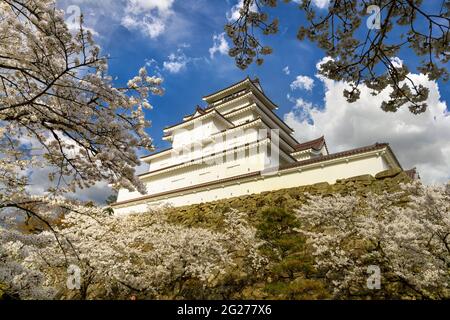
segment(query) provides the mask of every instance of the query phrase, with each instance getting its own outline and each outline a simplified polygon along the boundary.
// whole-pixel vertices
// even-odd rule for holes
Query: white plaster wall
[[[185,145],[193,144],[193,142],[201,140],[211,136],[211,135],[227,128],[225,124],[220,120],[214,117],[210,117],[203,120],[194,121],[191,125],[187,127],[174,130],[173,135],[173,142],[172,144],[173,148],[179,148]]]
[[[149,164],[148,171],[152,171],[168,166],[172,164],[172,161],[170,152],[163,155],[156,157],[148,162]]]
[[[235,125],[237,126],[238,125],[255,120],[258,116],[252,109],[250,109],[243,112],[239,112],[233,115],[233,114],[226,117],[229,120]]]
[[[223,144],[219,138],[219,144],[215,145],[206,143],[200,144],[199,141],[208,137],[225,129],[225,125],[219,121],[204,121],[204,128],[199,125],[192,128],[179,130],[174,133],[174,138],[173,149],[163,155],[154,158],[148,161],[149,165],[149,172],[162,168],[185,162],[194,159],[222,150],[226,145],[226,137],[222,139],[224,143]],[[252,142],[256,140],[255,135],[252,131],[246,131],[245,134],[237,133],[235,136],[246,143]],[[233,145],[238,145],[237,141]]]
[[[243,106],[248,105],[251,101],[253,94],[251,93],[249,94],[242,97],[242,98],[227,102],[223,104],[217,106],[216,109],[222,114],[224,114],[243,107]]]
[[[116,214],[124,214],[132,212],[145,212],[148,207],[156,207],[163,204],[169,204],[173,206],[180,206],[194,204],[222,199],[230,198],[243,195],[294,187],[322,182],[335,183],[335,180],[365,174],[370,174],[374,175],[379,172],[390,168],[383,157],[372,154],[362,158],[356,158],[348,162],[344,161],[340,161],[330,162],[322,168],[316,164],[303,167],[301,171],[297,169],[283,171],[278,174],[263,177],[256,180],[252,179],[229,185],[224,187],[220,186],[209,187],[209,190],[205,189],[170,195],[171,196],[147,200],[143,203],[131,205],[127,207],[115,208]]]
[[[267,150],[265,145],[258,147],[253,147],[246,150],[238,151],[216,159],[208,163],[195,164],[190,166],[180,168],[164,173],[158,173],[142,180],[146,186],[148,194],[153,194],[213,181],[232,177],[256,171],[260,171],[264,168],[265,154]],[[118,202],[137,198],[143,196],[136,191],[132,192],[125,189],[120,189],[118,195]]]

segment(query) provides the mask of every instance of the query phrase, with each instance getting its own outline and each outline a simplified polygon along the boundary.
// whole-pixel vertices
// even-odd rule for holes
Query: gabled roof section
[[[276,109],[279,107],[269,99],[265,94],[258,78],[252,80],[247,76],[246,78],[226,88],[220,90],[212,94],[203,97],[203,100],[207,102],[209,106],[205,110],[215,107],[217,102],[223,99],[230,98],[234,95],[245,90],[251,91],[256,94],[257,97],[266,101],[267,105],[270,109]]]
[[[264,91],[261,85],[260,81],[258,77],[256,77],[256,78],[252,80],[252,82],[261,92],[265,92]]]
[[[211,103],[216,102],[227,97],[231,97],[244,91],[247,92],[251,92],[255,93],[257,98],[267,103],[263,104],[268,107],[267,109],[280,121],[285,125],[289,132],[293,132],[293,129],[288,126],[279,116],[274,113],[272,109],[277,109],[277,106],[264,94],[258,78],[251,80],[248,76],[246,78],[228,87],[210,95],[203,97],[203,100],[207,101],[209,105],[205,109],[197,105],[194,114],[186,115],[182,121],[174,125],[166,127],[164,130],[165,134],[163,138],[165,140],[170,140],[170,132],[176,127],[184,125],[190,121],[209,114],[216,113],[226,121],[230,122],[222,116],[217,110],[215,105],[211,105]]]
[[[214,116],[216,117],[225,123],[230,127],[234,127],[234,124],[223,116],[221,113],[214,109],[209,112],[196,112],[193,117],[187,120],[183,121],[180,122],[174,125],[164,128],[164,130],[165,136],[169,136],[169,133],[176,129],[176,128],[188,125],[193,121],[201,118],[205,118],[205,119],[209,117]]]
[[[242,89],[248,88],[252,81],[248,76],[246,78],[225,88],[215,92],[209,95],[203,96],[203,100],[210,104],[233,93]]]
[[[325,155],[320,156],[290,164],[288,164],[280,168],[280,170],[299,167],[300,166],[320,162],[341,158],[354,155],[361,154],[372,151],[385,149],[391,157],[396,166],[402,169],[401,165],[390,147],[388,143],[375,143],[375,144],[368,146],[353,149],[341,152]]]
[[[182,119],[185,121],[189,120],[189,119],[197,116],[202,115],[206,113],[206,111],[198,105],[197,105],[195,110],[194,113],[190,114],[191,115],[187,115]]]
[[[326,148],[326,144],[324,136],[321,137],[310,141],[308,141],[303,143],[297,144],[299,145],[294,146],[295,151],[293,153],[307,150],[312,149],[315,151],[317,151],[321,150],[324,146],[324,144]]]

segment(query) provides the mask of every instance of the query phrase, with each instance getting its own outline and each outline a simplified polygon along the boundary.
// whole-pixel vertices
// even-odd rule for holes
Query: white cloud
[[[311,3],[320,9],[323,9],[328,8],[329,4],[330,4],[330,0],[312,0]],[[299,4],[304,0],[292,0],[296,3],[300,3]]]
[[[116,26],[120,25],[132,31],[138,31],[147,36],[154,39],[166,33],[171,34],[169,31],[174,25],[178,25],[183,19],[173,11],[173,5],[176,0],[103,0],[99,1],[85,0],[57,0],[57,7],[66,10],[66,21],[70,26],[75,24],[73,22],[75,15],[72,13],[83,12],[86,27],[97,32],[102,36],[109,37],[114,31]]]
[[[311,91],[314,85],[314,80],[311,78],[307,76],[300,75],[296,77],[296,79],[290,85],[291,90],[302,89],[309,91]]]
[[[65,197],[82,201],[93,201],[99,204],[104,204],[106,199],[113,191],[107,182],[102,181],[97,183],[91,187],[82,189],[77,188],[76,193],[71,193],[65,194]],[[33,195],[43,195],[47,193],[48,188],[52,187],[56,187],[56,183],[49,180],[48,173],[55,171],[55,167],[46,167],[42,168],[35,168],[28,171],[29,177],[29,186],[27,186],[27,192]]]
[[[128,0],[127,3],[127,9],[131,12],[135,14],[138,14],[143,12],[150,11],[155,9],[159,11],[160,11],[161,14],[166,14],[170,12],[173,4],[175,0]]]
[[[330,0],[313,0],[312,3],[316,6],[321,9],[324,9],[328,7],[330,3]]]
[[[394,57],[390,59],[390,60],[392,64],[395,68],[399,68],[402,67],[403,63],[403,59],[402,61],[401,59],[397,57]]]
[[[313,109],[318,109],[318,106],[313,105],[310,101],[306,101],[302,98],[295,98],[287,94],[287,98],[290,102],[294,103],[294,107],[292,108],[291,113],[295,114],[295,120],[301,122],[305,121],[308,123],[312,123],[311,113]]]
[[[240,0],[226,13],[226,17],[229,22],[236,21],[240,16],[240,10],[243,6],[243,4],[244,0]],[[256,4],[253,2],[250,8],[252,11],[257,12],[258,10]]]
[[[158,68],[159,70],[158,63],[154,58],[150,58],[145,60],[145,65],[148,67],[154,68]]]
[[[23,170],[21,173],[29,179],[26,189],[27,192],[33,195],[43,195],[47,194],[49,188],[58,188],[58,178],[54,181],[50,181],[49,176],[50,173],[56,173],[56,177],[58,177],[59,171],[57,167],[49,165],[43,160],[39,166],[30,166]],[[107,197],[112,193],[112,189],[106,181],[100,181],[91,187],[82,189],[78,188],[77,187],[75,192],[70,192],[63,195],[67,198],[76,199],[83,201],[93,201],[99,204],[104,204]],[[20,140],[25,148],[32,150],[31,154],[39,159],[43,147],[35,138],[23,137]],[[69,157],[77,153],[79,149],[73,141],[62,135],[59,138],[66,143],[75,147],[73,150],[64,150]],[[66,183],[71,181],[71,176],[66,176],[61,180],[61,184],[59,187],[63,188],[67,186]]]
[[[285,66],[287,67],[283,68],[283,72],[287,75],[291,74],[290,73],[290,71],[289,66]]]
[[[155,38],[162,34],[165,30],[167,21],[173,14],[172,7],[174,0],[128,0],[125,10],[125,15],[122,17],[121,24],[125,27],[131,30],[138,30],[151,38]]]
[[[82,14],[80,7],[75,5],[69,5],[65,10],[65,16],[64,16],[66,24],[69,30],[70,31],[76,33],[80,31],[81,16]],[[83,28],[85,31],[89,31],[92,35],[98,37],[99,33],[95,30],[92,28],[88,27],[84,25]]]
[[[305,108],[301,109],[297,105],[284,117],[287,123],[295,129],[297,137],[303,141],[325,135],[330,152],[336,152],[348,149],[372,144],[376,142],[388,142],[391,146],[405,169],[413,167],[417,168],[424,182],[428,183],[445,182],[450,179],[450,116],[448,112],[446,102],[441,101],[438,86],[435,82],[427,80],[426,76],[412,74],[411,79],[429,88],[428,109],[425,113],[418,115],[412,114],[406,106],[394,113],[386,113],[380,109],[381,102],[389,97],[389,91],[385,90],[379,96],[371,96],[369,88],[361,87],[361,98],[354,103],[349,104],[342,95],[342,90],[347,87],[345,83],[322,79],[325,87],[324,110],[320,110],[316,108],[306,108],[313,123],[309,123],[303,112]]]
[[[169,71],[171,73],[178,73],[185,68],[186,64],[185,62],[173,61],[164,61],[163,66],[164,64],[164,69]]]
[[[229,45],[226,39],[225,38],[225,33],[222,33],[218,35],[213,35],[213,45],[210,49],[209,47],[210,59],[214,58],[215,53],[217,52],[223,55],[229,54],[228,53],[229,49]]]
[[[163,69],[168,71],[171,73],[178,73],[185,69],[187,64],[190,60],[182,51],[183,50],[179,49],[178,48],[177,53],[173,53],[168,56],[168,60],[163,62]]]

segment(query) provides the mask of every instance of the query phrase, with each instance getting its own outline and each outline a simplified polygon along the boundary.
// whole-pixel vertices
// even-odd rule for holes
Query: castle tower
[[[163,139],[171,143],[171,147],[143,157],[141,160],[149,164],[149,170],[139,176],[147,188],[147,195],[127,191],[123,189],[119,191],[117,203],[113,205],[116,212],[125,213],[134,211],[145,212],[148,206],[153,207],[167,204],[179,206],[204,202],[325,181],[332,182],[339,178],[367,173],[373,174],[391,167],[401,167],[388,144],[379,144],[330,155],[324,137],[300,143],[293,136],[293,130],[275,113],[277,106],[266,96],[258,79],[252,80],[248,78],[202,98],[208,105],[204,108],[197,106],[192,114],[185,116],[180,122],[165,128]]]

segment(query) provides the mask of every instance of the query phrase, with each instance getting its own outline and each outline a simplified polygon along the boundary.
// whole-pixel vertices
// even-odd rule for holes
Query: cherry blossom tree
[[[334,288],[335,298],[343,297],[408,298],[442,299],[450,297],[450,188],[442,186],[427,186],[417,182],[403,186],[403,190],[395,193],[371,194],[364,198],[356,195],[322,197],[312,196],[308,204],[297,211],[297,215],[302,225],[300,231],[307,236],[313,249],[317,268],[324,271],[329,282]],[[367,285],[373,275],[372,270],[380,270],[380,285],[379,289]]]
[[[163,93],[161,86],[162,79],[148,75],[145,67],[122,88],[115,87],[107,69],[107,57],[101,55],[99,46],[93,41],[91,32],[84,29],[82,16],[78,32],[70,32],[64,20],[64,12],[56,9],[54,0],[0,0],[0,214],[13,210],[45,220],[47,206],[57,196],[91,186],[99,181],[105,181],[116,187],[124,187],[145,193],[145,187],[135,175],[135,168],[140,162],[136,152],[138,148],[152,149],[152,141],[145,131],[149,124],[144,117],[144,110],[151,108],[148,98],[152,94],[159,95]],[[26,192],[30,173],[35,167],[51,168],[49,178],[53,183],[43,197],[32,197]],[[59,199],[56,204],[63,205]]]
[[[317,1],[307,0],[295,0],[306,21],[299,27],[297,38],[301,41],[308,40],[316,44],[330,58],[320,66],[319,73],[330,79],[347,82],[350,87],[343,92],[349,102],[357,101],[360,95],[360,85],[365,84],[375,96],[388,87],[392,90],[389,100],[383,101],[381,108],[385,111],[394,112],[405,105],[415,114],[425,112],[427,107],[428,89],[412,80],[409,75],[408,63],[399,59],[398,55],[410,54],[415,55],[419,61],[415,67],[421,73],[427,75],[430,80],[448,81],[449,41],[450,21],[448,0],[434,1],[432,8],[427,5],[429,1],[415,0],[381,0],[373,1],[343,0]],[[229,22],[224,28],[233,43],[228,55],[235,58],[237,67],[244,69],[255,61],[259,65],[263,64],[264,56],[272,53],[272,47],[263,44],[260,35],[272,35],[278,32],[279,18],[270,19],[269,12],[271,7],[275,7],[282,1],[272,0],[242,0],[237,19]]]
[[[266,260],[257,252],[262,242],[255,237],[256,231],[245,219],[245,215],[235,210],[224,213],[223,232],[209,230],[204,228],[193,228],[169,223],[164,211],[153,211],[148,213],[131,215],[123,217],[111,216],[99,210],[94,214],[75,214],[72,209],[66,215],[58,232],[60,244],[50,231],[28,236],[10,229],[0,228],[0,241],[3,245],[0,254],[0,258],[7,257],[7,263],[0,270],[0,282],[9,285],[10,292],[23,299],[51,298],[127,298],[133,294],[148,298],[174,297],[173,286],[195,278],[202,287],[213,286],[218,283],[225,274],[237,267],[236,258],[244,259],[249,272],[259,270],[265,266]],[[80,269],[79,288],[70,292],[66,286],[69,276],[67,272],[70,264]],[[84,206],[78,210],[85,210]]]
[[[14,292],[27,296],[41,297],[53,292],[51,286],[47,286],[48,277],[30,265],[37,255],[48,263],[60,263],[59,257],[63,257],[66,266],[77,249],[53,222],[55,215],[99,216],[101,209],[67,200],[63,196],[80,188],[88,188],[101,180],[117,187],[145,192],[145,187],[135,175],[135,168],[140,162],[136,152],[138,148],[152,149],[152,141],[145,131],[150,124],[144,117],[144,110],[151,108],[149,95],[162,95],[162,79],[149,75],[144,67],[123,87],[116,87],[108,73],[107,57],[101,55],[99,46],[95,44],[90,31],[84,29],[82,16],[78,30],[69,30],[64,20],[64,12],[56,9],[54,0],[0,0],[0,216],[8,215],[27,219],[31,217],[42,225],[44,231],[36,235],[23,235],[21,245],[6,239],[2,230],[0,249],[0,282],[7,281]],[[49,179],[52,183],[43,195],[33,195],[28,192],[31,171],[43,167],[50,169]],[[50,243],[58,245],[57,253],[49,250]]]
[[[45,274],[36,269],[30,258],[31,251],[27,250],[31,247],[36,249],[42,246],[43,237],[26,236],[19,232],[7,231],[0,227],[0,282],[3,293],[11,297],[20,298],[47,299],[56,295],[56,289],[50,286],[45,284]],[[0,291],[0,300],[2,294]]]

